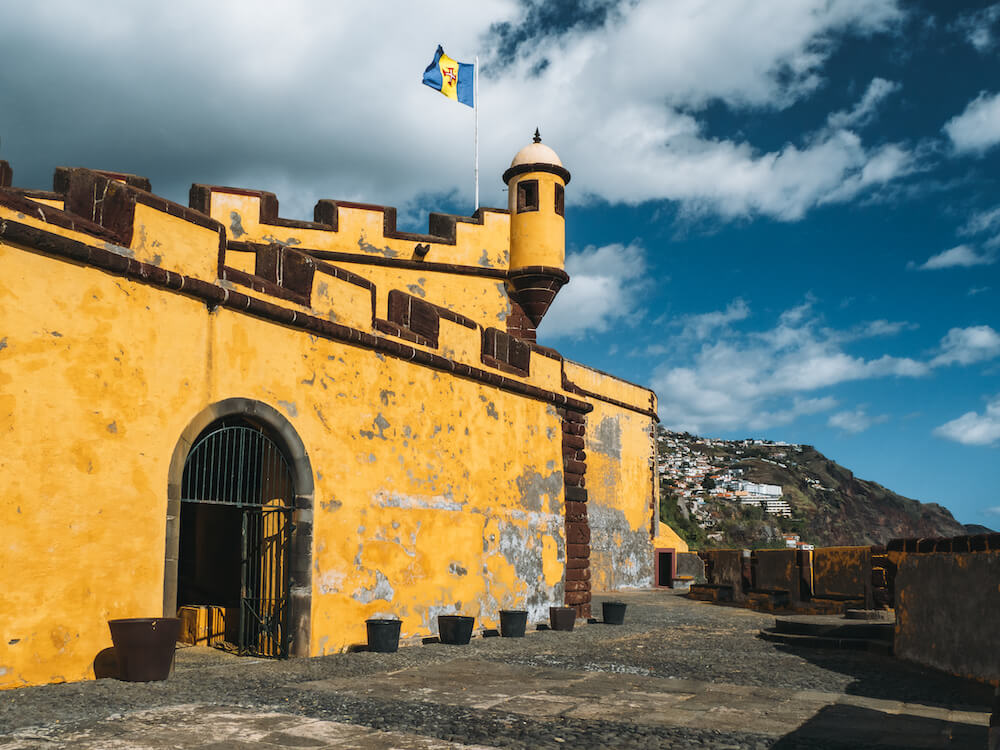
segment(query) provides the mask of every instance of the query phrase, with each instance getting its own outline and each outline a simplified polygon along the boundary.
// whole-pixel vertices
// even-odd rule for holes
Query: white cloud
[[[831,415],[828,420],[828,425],[844,432],[855,434],[865,431],[875,424],[883,423],[888,420],[888,415],[880,415],[874,416],[868,415],[865,407],[859,407],[852,411],[843,411]]]
[[[1000,394],[996,394],[987,404],[984,413],[968,412],[953,420],[941,425],[934,430],[935,435],[967,445],[987,445],[995,443],[1000,439]]]
[[[744,334],[719,327],[713,340],[693,341],[682,336],[676,337],[671,361],[663,363],[653,372],[652,385],[658,393],[661,419],[672,428],[700,432],[736,429],[761,429],[834,408],[837,403],[832,396],[816,392],[846,382],[885,377],[918,377],[930,371],[928,364],[917,360],[886,355],[868,359],[845,352],[843,343],[857,336],[821,327],[812,307],[810,298],[805,303],[782,313],[773,328]],[[877,321],[857,328],[887,334],[894,330],[902,330],[902,326]],[[718,311],[719,318],[726,317],[726,311]]]
[[[563,337],[580,338],[589,333],[608,330],[613,324],[626,324],[635,321],[644,290],[649,286],[644,248],[636,244],[613,244],[600,247],[589,246],[581,251],[567,253],[566,270],[572,279],[558,294],[539,328],[539,336],[548,339]]]
[[[971,246],[963,244],[944,251],[931,257],[922,264],[918,265],[912,261],[907,264],[907,268],[919,270],[937,270],[956,267],[971,267],[979,265],[989,265],[996,262],[996,256],[986,253],[979,253]]]
[[[963,112],[949,120],[943,128],[958,153],[982,152],[1000,142],[1000,94],[991,94],[982,91],[977,98],[968,104]]]
[[[872,147],[847,130],[827,128],[771,151],[709,134],[699,116],[708,103],[719,102],[735,111],[777,111],[815,93],[823,82],[824,66],[842,38],[892,31],[904,15],[895,0],[734,0],[726,3],[641,1],[624,5],[599,28],[580,28],[527,40],[503,67],[490,66],[487,53],[494,24],[521,22],[526,8],[513,0],[468,4],[385,2],[337,6],[303,0],[276,4],[180,1],[155,5],[96,0],[87,4],[53,0],[5,17],[0,65],[20,71],[0,88],[6,130],[29,156],[28,174],[44,175],[60,162],[144,173],[158,190],[182,201],[193,180],[276,190],[286,215],[306,216],[319,196],[399,204],[427,201],[426,193],[455,194],[471,203],[471,112],[418,84],[439,40],[451,56],[467,61],[482,49],[480,136],[483,204],[505,205],[500,174],[537,125],[574,175],[568,200],[593,196],[614,202],[677,201],[689,212],[738,217],[760,214],[793,221],[821,202],[848,200],[912,170],[912,156],[899,145]],[[65,117],[32,120],[38,93],[61,104]],[[852,118],[860,123],[883,95],[886,85],[873,82]]]
[[[981,325],[964,328],[951,328],[941,341],[939,354],[931,360],[931,366],[937,366],[956,364],[966,365],[992,359],[1000,355],[1000,334],[988,325]]]
[[[832,128],[844,128],[861,127],[869,123],[873,118],[880,103],[887,97],[901,88],[900,84],[876,76],[871,82],[858,104],[851,110],[832,113],[828,117],[828,125]]]
[[[893,335],[916,328],[910,322],[879,320],[866,322],[842,331],[823,326],[814,309],[814,300],[809,296],[804,303],[781,313],[772,328],[741,333],[723,324],[706,326],[701,337],[691,335],[691,321],[725,321],[733,317],[733,311],[742,310],[742,300],[735,300],[724,310],[687,318],[683,332],[667,341],[671,357],[654,370],[652,385],[658,394],[661,418],[668,427],[700,433],[740,429],[763,429],[836,407],[836,401],[825,391],[845,383],[882,378],[920,378],[943,366],[972,364],[1000,357],[1000,334],[987,325],[951,329],[941,339],[935,352],[923,359],[886,354],[864,357],[853,354],[845,348],[853,341]],[[827,424],[846,431],[861,431],[888,418],[884,415],[869,415],[864,407],[843,410],[830,416]]]
[[[961,15],[955,25],[970,44],[979,52],[987,52],[994,46],[996,39],[995,29],[991,28],[1000,18],[1000,2],[976,12]]]
[[[975,213],[967,221],[959,230],[959,233],[965,236],[974,236],[988,233],[992,235],[983,242],[984,246],[990,249],[1000,248],[1000,205],[992,209]]]
[[[847,342],[879,337],[894,336],[904,331],[911,331],[919,328],[918,324],[902,321],[890,321],[885,318],[861,323],[849,329],[841,331],[830,329],[823,329],[823,333],[832,341]]]
[[[744,320],[750,315],[750,308],[742,298],[735,298],[724,311],[717,311],[701,314],[688,315],[680,318],[677,323],[683,327],[682,336],[698,340],[704,340],[718,328],[726,326],[732,322]]]
[[[1000,206],[988,210],[974,213],[966,222],[959,231],[962,235],[975,235],[1000,229]]]

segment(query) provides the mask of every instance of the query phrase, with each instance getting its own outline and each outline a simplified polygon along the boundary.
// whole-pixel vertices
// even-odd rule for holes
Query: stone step
[[[716,584],[696,584],[690,586],[687,596],[692,599],[703,601],[722,602],[730,602],[734,600],[732,585]]]
[[[894,637],[894,624],[886,622],[852,621],[839,620],[834,622],[826,621],[818,622],[795,618],[776,618],[775,625],[771,630],[777,633],[792,635],[800,635],[818,637],[876,640],[891,642]]]
[[[892,643],[881,639],[853,638],[807,635],[777,632],[773,629],[760,630],[759,637],[764,640],[798,647],[824,649],[857,650],[879,653],[892,656],[893,651]]]

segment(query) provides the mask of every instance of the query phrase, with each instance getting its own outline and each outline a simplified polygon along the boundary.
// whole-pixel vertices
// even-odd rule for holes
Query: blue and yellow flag
[[[446,96],[470,107],[474,107],[474,64],[460,63],[447,56],[439,44],[432,62],[426,69],[423,76],[423,83],[439,91]]]

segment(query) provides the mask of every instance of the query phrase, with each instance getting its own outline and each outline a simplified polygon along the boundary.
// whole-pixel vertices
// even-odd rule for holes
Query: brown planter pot
[[[576,609],[572,607],[549,607],[550,619],[550,629],[560,631],[573,631],[576,618]]]
[[[166,680],[173,664],[176,642],[180,632],[180,620],[176,618],[129,618],[110,620],[109,626],[119,666],[119,680],[140,682]]]

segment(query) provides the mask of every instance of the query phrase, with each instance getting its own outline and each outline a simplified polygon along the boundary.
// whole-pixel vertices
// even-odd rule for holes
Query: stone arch
[[[226,417],[237,416],[255,421],[267,427],[287,453],[295,488],[295,503],[290,557],[289,608],[290,656],[308,656],[310,647],[312,533],[312,518],[314,499],[314,480],[310,461],[304,445],[293,426],[279,411],[262,402],[245,398],[229,398],[210,405],[200,412],[183,431],[174,449],[168,472],[166,537],[164,567],[163,613],[166,618],[176,616],[178,559],[180,532],[181,486],[185,462],[195,440],[210,424]]]

